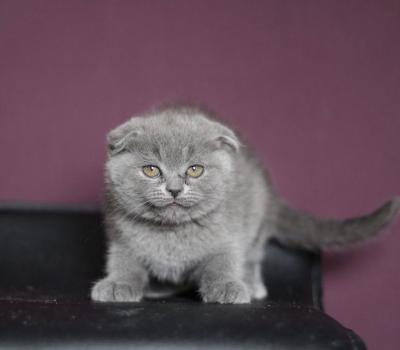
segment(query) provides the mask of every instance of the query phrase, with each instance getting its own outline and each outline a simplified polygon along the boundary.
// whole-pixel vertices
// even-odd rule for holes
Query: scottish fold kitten
[[[284,244],[316,249],[326,246],[339,245],[362,240],[374,234],[391,221],[399,210],[400,199],[393,199],[370,215],[348,220],[321,220],[291,209],[280,200],[258,161],[241,142],[232,130],[216,121],[209,113],[195,107],[180,106],[163,108],[139,117],[134,117],[110,132],[108,136],[108,159],[106,165],[106,195],[105,216],[106,228],[109,240],[106,277],[95,284],[91,293],[92,300],[99,301],[136,302],[141,300],[150,277],[175,283],[186,281],[195,283],[204,302],[221,303],[245,303],[266,297],[267,291],[261,277],[261,263],[265,241],[272,237]]]

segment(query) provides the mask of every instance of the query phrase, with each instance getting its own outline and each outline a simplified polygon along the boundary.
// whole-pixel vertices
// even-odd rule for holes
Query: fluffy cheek
[[[106,169],[108,180],[125,204],[131,205],[134,204],[139,204],[144,201],[145,194],[144,190],[148,185],[146,179],[141,174],[141,169],[134,164],[128,157],[122,155],[119,157],[114,159],[110,159],[106,165]]]
[[[227,162],[226,167],[221,165],[221,163],[210,164],[206,174],[200,178],[196,180],[192,180],[190,186],[191,191],[198,194],[200,199],[198,209],[202,212],[208,212],[214,210],[217,205],[224,199],[226,190],[230,182],[229,179],[231,177],[230,170],[231,168],[230,163]]]
[[[205,177],[196,181],[199,183],[196,183],[191,186],[195,192],[199,192],[205,201],[209,200],[215,197],[220,195],[223,188],[222,183],[220,180],[219,175],[220,175],[216,168],[211,170],[209,170],[208,174],[204,176]]]

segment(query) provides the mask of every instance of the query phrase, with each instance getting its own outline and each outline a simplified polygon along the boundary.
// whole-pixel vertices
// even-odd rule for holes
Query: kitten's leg
[[[246,253],[246,261],[245,266],[244,281],[248,287],[252,299],[256,299],[259,300],[267,297],[268,292],[266,287],[263,281],[262,272],[262,262],[264,258],[265,250],[265,244],[268,237],[268,228],[262,225],[259,230],[258,234],[249,249]]]
[[[107,264],[107,276],[103,279],[97,282],[93,287],[91,293],[91,300],[105,302],[137,302],[142,299],[144,289],[148,281],[148,273],[132,256],[128,249],[118,245],[113,244],[110,248]]]
[[[250,296],[246,286],[242,281],[241,276],[242,269],[240,265],[240,260],[235,255],[227,253],[222,253],[213,256],[203,263],[198,270],[199,276],[200,292],[204,302],[215,303],[232,303],[237,304],[250,302]]]
[[[262,277],[262,266],[261,261],[247,261],[245,267],[244,281],[248,287],[252,299],[262,299],[266,297],[268,293],[267,294],[267,289],[264,284]]]

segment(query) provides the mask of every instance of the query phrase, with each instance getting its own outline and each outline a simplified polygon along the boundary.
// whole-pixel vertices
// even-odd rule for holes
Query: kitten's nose
[[[181,191],[180,189],[167,189],[171,194],[175,199],[179,194]]]

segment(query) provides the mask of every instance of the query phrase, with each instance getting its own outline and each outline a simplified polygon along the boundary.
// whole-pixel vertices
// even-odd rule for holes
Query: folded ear
[[[232,130],[225,126],[221,124],[217,123],[218,127],[218,131],[219,135],[214,139],[214,145],[218,148],[224,148],[228,150],[229,151],[236,153],[239,151],[241,144],[238,138]]]
[[[139,131],[137,127],[137,124],[133,118],[132,118],[111,131],[107,135],[107,142],[108,152],[110,156],[115,155],[125,150],[127,145],[128,140],[135,136],[139,134]]]

